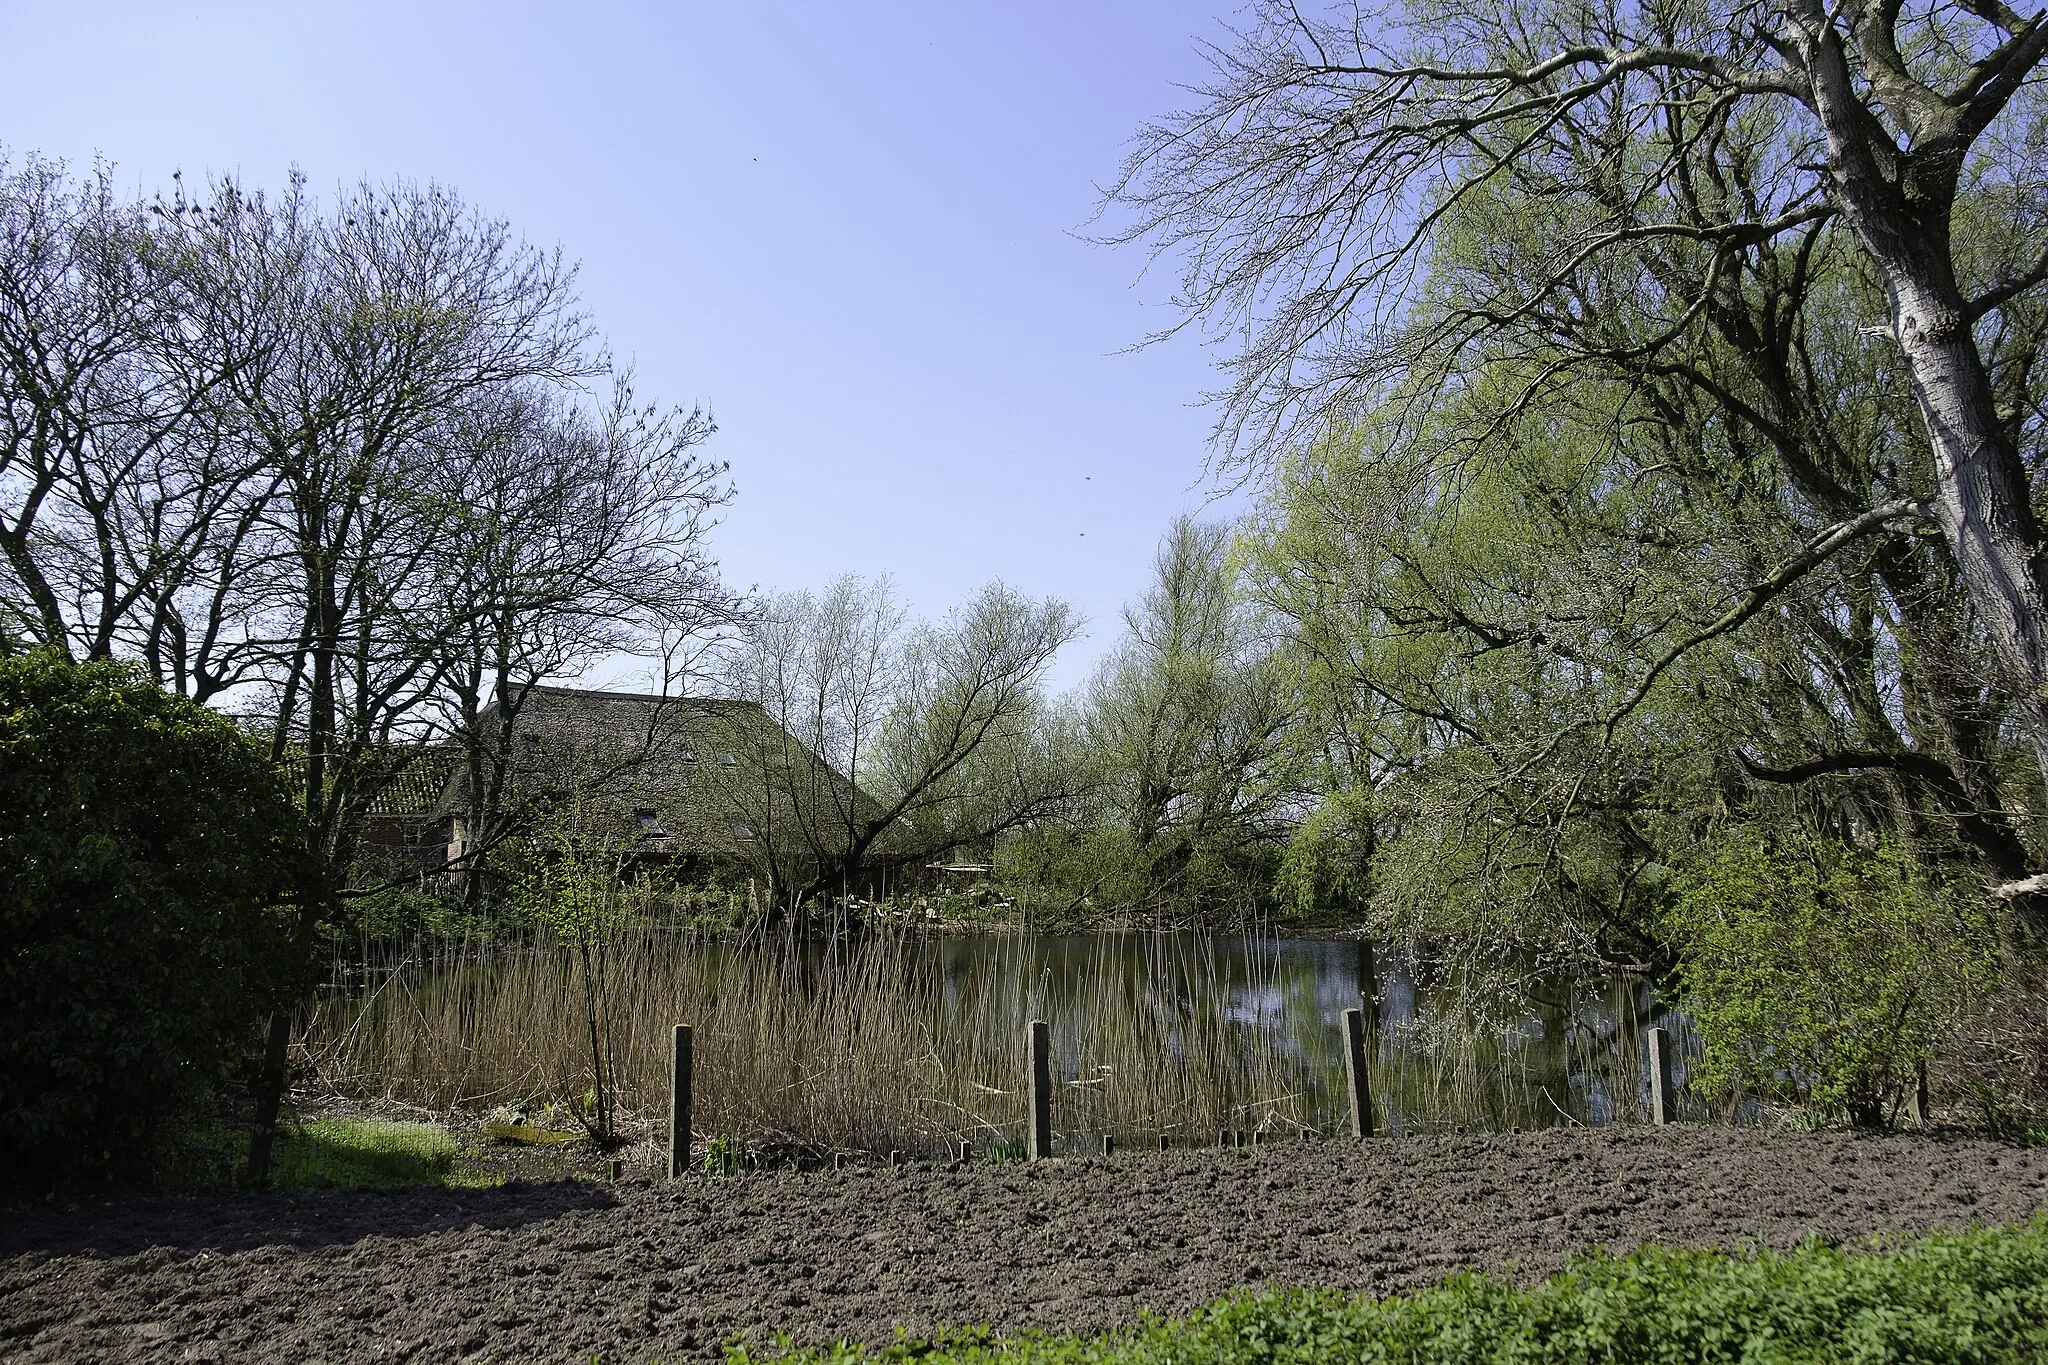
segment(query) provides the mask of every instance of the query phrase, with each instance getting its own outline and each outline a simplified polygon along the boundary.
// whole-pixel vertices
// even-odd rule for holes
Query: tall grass
[[[1349,1003],[1326,979],[1253,953],[1223,961],[1213,940],[1164,935],[1049,942],[1020,936],[945,941],[889,934],[812,950],[775,944],[739,946],[678,931],[635,927],[602,944],[609,1060],[626,1126],[649,1130],[665,1110],[670,1026],[683,1021],[695,1027],[695,1114],[698,1133],[779,1138],[814,1149],[934,1151],[963,1139],[984,1150],[1014,1148],[1024,1131],[1023,1026],[1037,1016],[1053,1027],[1055,1139],[1070,1151],[1096,1150],[1104,1132],[1126,1144],[1214,1142],[1225,1129],[1273,1140],[1338,1130],[1343,1112],[1336,1011]],[[395,1099],[441,1112],[539,1100],[572,1103],[591,1083],[590,1043],[573,952],[539,937],[511,944],[449,944],[404,958],[371,959],[370,984],[325,991],[302,1046],[314,1082],[334,1094]],[[1527,1125],[1633,1116],[1639,1070],[1631,995],[1621,1004],[1580,1001],[1547,1025],[1485,1028],[1415,1010],[1385,1030],[1371,1069],[1383,1120],[1397,1130]]]

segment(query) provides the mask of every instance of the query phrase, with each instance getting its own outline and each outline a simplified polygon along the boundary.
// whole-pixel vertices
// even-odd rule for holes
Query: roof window
[[[736,822],[731,825],[732,834],[736,842],[744,842],[753,840],[755,836],[751,827],[743,823]]]
[[[657,811],[650,808],[639,808],[634,813],[644,838],[666,838],[668,833],[662,824]]]
[[[734,767],[736,764],[735,756],[729,752],[720,752],[717,756],[718,764],[723,767]]]

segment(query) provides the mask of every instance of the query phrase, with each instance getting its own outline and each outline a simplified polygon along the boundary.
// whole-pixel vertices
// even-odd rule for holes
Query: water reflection
[[[1688,1019],[1661,1006],[1649,981],[1623,976],[1538,981],[1505,1007],[1496,994],[1482,1011],[1456,980],[1424,985],[1414,957],[1390,946],[1344,941],[1131,933],[1081,936],[978,936],[935,939],[922,944],[960,1026],[997,1017],[1047,1019],[1052,1027],[1056,1073],[1066,1082],[1067,1127],[1084,1134],[1115,1126],[1083,1090],[1107,1095],[1129,1050],[1116,1042],[1135,1027],[1156,1042],[1156,1065],[1183,1069],[1220,1045],[1256,1062],[1223,1101],[1236,1126],[1271,1136],[1335,1132],[1344,1122],[1341,1014],[1362,1007],[1372,1028],[1371,1069],[1380,1126],[1391,1134],[1459,1128],[1508,1129],[1648,1120],[1649,1090],[1644,1030],[1659,1025],[1672,1033],[1682,1116],[1695,1117],[1682,1083],[1695,1043]]]

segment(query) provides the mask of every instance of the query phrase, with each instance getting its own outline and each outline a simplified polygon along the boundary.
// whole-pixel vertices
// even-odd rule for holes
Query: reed
[[[1342,1069],[1334,1018],[1346,1001],[1325,998],[1327,982],[1271,962],[1220,961],[1213,941],[1166,935],[1067,944],[1056,960],[1028,936],[955,941],[888,934],[820,948],[731,943],[678,930],[630,927],[600,945],[609,1061],[625,1131],[649,1134],[665,1109],[669,1028],[678,1021],[695,1026],[697,1132],[776,1139],[811,1149],[937,1154],[965,1139],[978,1151],[1009,1151],[1023,1134],[1022,1027],[1030,1017],[1052,1022],[1055,1131],[1067,1151],[1097,1150],[1104,1132],[1128,1146],[1215,1141],[1224,1128],[1283,1138],[1340,1132]],[[301,1062],[315,1084],[332,1094],[397,1100],[439,1112],[535,1101],[573,1103],[592,1083],[589,1036],[575,955],[545,936],[508,944],[450,943],[403,958],[371,956],[367,977],[324,991],[304,1037]],[[1596,1009],[1591,1027],[1567,1019],[1535,1046],[1527,1025],[1489,1029],[1418,1013],[1382,1035],[1370,1070],[1390,1131],[1522,1126],[1632,1114],[1597,1114],[1600,1074],[1635,1066],[1630,1024],[1602,1030]]]

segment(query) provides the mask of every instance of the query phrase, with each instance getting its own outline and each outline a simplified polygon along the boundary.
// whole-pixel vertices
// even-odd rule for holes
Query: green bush
[[[107,1181],[145,1185],[161,1178],[181,1129],[213,1119],[219,1084],[253,1039],[281,983],[290,920],[275,907],[293,891],[299,846],[297,819],[279,775],[227,719],[163,692],[119,664],[72,665],[50,652],[0,659],[0,1095],[0,1180],[12,1197]]]
[[[1894,848],[1865,853],[1816,836],[1770,840],[1741,832],[1716,842],[1679,879],[1668,929],[1681,954],[1680,978],[1685,1002],[1707,1050],[1690,1081],[1705,1093],[1744,1092],[1808,1106],[1820,1118],[1878,1127],[1893,1121],[1933,1048],[1998,977],[1996,934],[1981,894],[1941,882]]]
[[[1444,1365],[1885,1365],[2016,1365],[2048,1357],[2048,1222],[2017,1229],[1982,1229],[1853,1254],[1816,1241],[1788,1253],[1741,1254],[1649,1247],[1620,1258],[1586,1257],[1528,1291],[1473,1273],[1421,1293],[1372,1301],[1331,1291],[1280,1290],[1229,1297],[1176,1322],[1156,1322],[1094,1338],[1033,1335],[1006,1342],[976,1330],[933,1343],[906,1341],[877,1351],[848,1345],[793,1357],[810,1363],[920,1359],[930,1365],[1050,1365],[1054,1362],[1142,1365],[1316,1365],[1330,1361]],[[754,1360],[745,1350],[734,1350],[729,1365]]]

